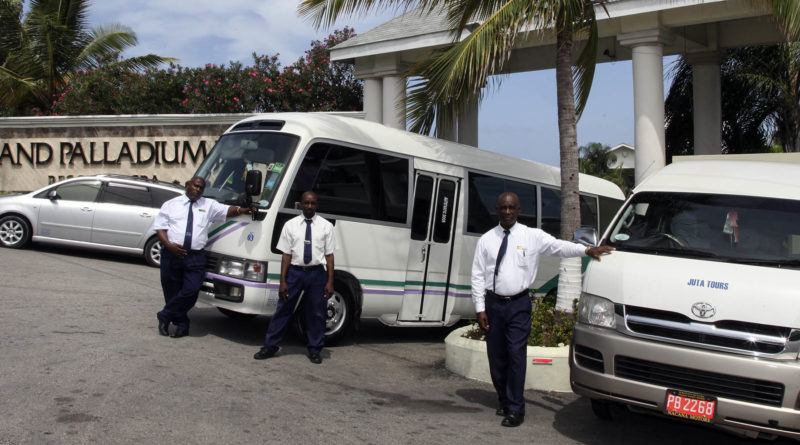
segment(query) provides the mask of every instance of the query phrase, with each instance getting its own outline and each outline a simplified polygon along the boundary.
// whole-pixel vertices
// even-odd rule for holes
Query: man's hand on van
[[[586,248],[586,255],[599,261],[602,254],[603,255],[609,254],[616,249],[614,247],[608,246],[602,245],[604,246],[590,247]]]
[[[488,318],[485,311],[481,312],[476,313],[477,322],[482,329],[487,332],[490,330],[490,326],[488,322]]]

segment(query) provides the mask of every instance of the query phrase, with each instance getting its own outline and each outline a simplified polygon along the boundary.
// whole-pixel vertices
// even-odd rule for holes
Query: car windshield
[[[246,205],[245,180],[247,171],[261,170],[263,180],[261,196],[252,197],[252,204],[262,208],[268,208],[272,203],[273,198],[285,171],[290,158],[300,138],[291,135],[276,133],[253,133],[232,133],[223,135],[200,166],[196,174],[206,180],[204,196],[212,198],[222,203],[233,205]]]
[[[621,251],[635,251],[654,254],[706,259],[778,267],[800,267],[800,201],[744,196],[680,193],[658,193],[646,192],[635,195],[623,210],[609,233],[607,243]]]

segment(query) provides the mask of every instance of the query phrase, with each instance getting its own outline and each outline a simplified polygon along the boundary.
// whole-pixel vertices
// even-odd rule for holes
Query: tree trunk
[[[571,240],[575,231],[580,226],[578,145],[577,141],[576,118],[572,64],[573,35],[569,26],[560,26],[557,35],[556,73],[559,139],[560,144],[561,202],[561,228],[560,235],[562,239]],[[559,285],[556,309],[572,312],[572,301],[580,296],[581,278],[579,258],[566,258],[561,261],[559,273]]]

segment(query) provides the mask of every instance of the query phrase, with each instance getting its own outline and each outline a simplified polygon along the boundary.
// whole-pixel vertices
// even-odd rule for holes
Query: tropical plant
[[[580,172],[586,174],[602,178],[610,181],[614,183],[627,194],[632,187],[632,178],[626,177],[623,173],[621,165],[614,168],[609,167],[609,164],[615,162],[616,156],[610,152],[611,147],[596,142],[579,147],[579,168]]]
[[[23,0],[0,0],[0,105],[9,112],[33,108],[47,109],[78,71],[94,69],[102,65],[122,67],[127,70],[135,70],[156,66],[172,59],[151,55],[124,59],[119,57],[122,51],[137,44],[136,34],[129,28],[119,24],[113,24],[92,29],[87,29],[88,0],[30,0],[28,11],[23,17]]]
[[[556,37],[556,77],[561,173],[561,238],[570,239],[580,223],[578,172],[578,149],[576,123],[588,98],[595,69],[598,38],[594,7],[603,4],[604,0],[330,0],[303,0],[299,7],[300,15],[311,17],[315,26],[329,26],[342,14],[364,13],[377,8],[419,6],[421,13],[444,11],[452,31],[453,43],[433,57],[413,67],[408,74],[418,80],[411,85],[407,100],[407,114],[411,130],[427,134],[436,128],[445,128],[457,116],[481,99],[483,88],[491,76],[502,74],[515,46],[528,29],[552,30]],[[568,267],[562,267],[559,289],[571,288],[569,294],[559,295],[558,308],[568,310],[579,289],[580,268],[567,258]],[[573,68],[573,47],[575,38],[586,38],[586,43]],[[476,21],[480,23],[464,39],[460,39],[463,31]]]

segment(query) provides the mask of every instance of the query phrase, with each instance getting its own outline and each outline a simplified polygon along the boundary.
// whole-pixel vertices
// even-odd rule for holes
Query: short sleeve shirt
[[[313,266],[326,264],[325,256],[333,253],[337,246],[333,224],[316,214],[311,219],[311,234],[312,256],[310,263],[306,264],[303,260],[304,254],[306,227],[306,218],[302,214],[291,219],[284,224],[277,245],[277,249],[286,254],[291,254],[291,264],[301,266]]]

